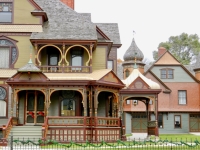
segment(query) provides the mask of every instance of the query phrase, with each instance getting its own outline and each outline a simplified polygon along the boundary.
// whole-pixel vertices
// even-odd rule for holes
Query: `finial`
[[[133,29],[133,35],[134,37],[134,33],[135,35],[136,33]]]
[[[28,63],[31,64],[32,64],[32,46],[30,46],[30,59]]]
[[[135,56],[134,63],[134,69],[137,69],[138,68],[136,64],[137,60],[136,56],[137,54],[137,52],[135,52]]]

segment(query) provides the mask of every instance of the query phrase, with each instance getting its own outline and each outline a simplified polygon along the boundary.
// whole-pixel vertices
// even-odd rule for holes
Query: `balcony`
[[[59,66],[49,66],[43,65],[45,66],[38,66],[39,69],[44,73],[90,73],[91,71],[91,67],[89,66],[63,66],[65,67]]]

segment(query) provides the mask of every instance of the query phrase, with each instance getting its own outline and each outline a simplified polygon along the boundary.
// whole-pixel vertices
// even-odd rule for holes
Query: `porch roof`
[[[112,70],[108,69],[102,69],[100,70],[96,70],[91,73],[43,73],[51,80],[99,80],[104,76]]]

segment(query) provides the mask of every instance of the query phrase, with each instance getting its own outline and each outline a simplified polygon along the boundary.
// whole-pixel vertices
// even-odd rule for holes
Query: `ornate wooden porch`
[[[55,140],[61,142],[66,142],[75,141],[82,142],[86,141],[95,142],[105,141],[110,142],[115,141],[119,139],[121,139],[121,130],[122,132],[121,122],[120,118],[99,117],[63,117],[57,116],[59,117],[52,116],[48,116],[45,121],[42,131],[44,140]]]

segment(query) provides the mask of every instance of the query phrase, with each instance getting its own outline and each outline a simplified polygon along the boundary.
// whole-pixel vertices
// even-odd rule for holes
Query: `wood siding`
[[[38,17],[33,16],[31,13],[31,11],[35,10],[35,9],[31,3],[27,0],[18,0],[14,2],[14,20],[13,18],[14,24],[40,24],[40,18]]]
[[[195,82],[193,78],[192,80],[192,77],[188,75],[188,74],[182,67],[178,66],[155,66],[152,68],[152,72],[159,78],[164,82]],[[173,70],[174,72],[174,78],[172,79],[161,79],[161,76],[160,69],[164,69],[165,68],[175,69]]]
[[[159,132],[160,134],[177,133],[188,133],[189,131],[189,114],[187,113],[168,113],[168,115],[164,114],[163,115],[163,128],[159,128]],[[181,128],[174,128],[174,115],[180,115],[181,117]]]
[[[27,64],[30,59],[30,54],[32,51],[32,60],[33,64],[35,60],[34,57],[34,48],[30,49],[30,45],[31,47],[32,45],[30,41],[30,37],[28,36],[8,36],[11,38],[19,42],[16,43],[16,44],[18,51],[18,57],[16,63],[14,64],[14,68],[19,68]]]
[[[131,122],[132,118],[131,114],[124,112],[125,114],[125,125],[126,129],[125,127],[125,133],[128,134],[132,133],[132,131]]]
[[[92,68],[93,70],[104,69],[106,68],[107,59],[106,58],[106,47],[97,47],[95,51],[93,52],[92,59]]]

